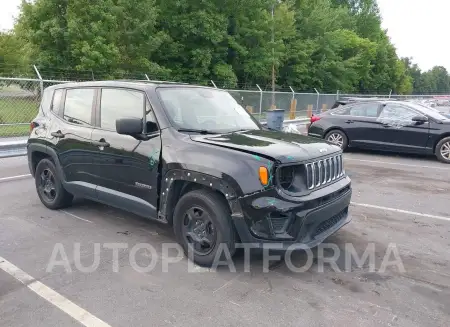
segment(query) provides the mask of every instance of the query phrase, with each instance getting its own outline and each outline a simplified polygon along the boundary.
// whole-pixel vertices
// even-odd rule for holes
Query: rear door
[[[416,116],[423,116],[428,118],[418,111],[405,105],[393,103],[388,103],[383,109],[378,119],[378,121],[383,127],[382,139],[381,140],[386,148],[390,150],[398,151],[415,152],[420,153],[426,151],[426,148],[429,136],[430,122],[420,123],[412,121],[412,118]]]
[[[93,108],[95,101],[95,88],[72,88],[68,89],[55,89],[51,106],[51,111],[60,119],[53,119],[50,128],[50,136],[62,167],[67,186],[68,191],[77,194],[81,193],[88,197],[95,198],[95,184],[92,179],[92,153],[96,150],[91,143],[91,136],[93,129],[94,116]]]
[[[96,126],[92,133],[92,141],[97,147],[93,160],[95,168],[95,179],[98,186],[97,191],[99,200],[108,204],[113,205],[146,217],[157,218],[158,184],[159,161],[161,148],[161,140],[159,130],[145,93],[139,90],[119,88],[102,88],[99,92],[97,111]],[[140,118],[145,122],[143,134],[146,135],[145,140],[139,140],[131,136],[117,134],[116,129],[116,120],[123,118]]]
[[[370,146],[377,142],[380,136],[380,127],[377,118],[381,108],[381,104],[377,102],[369,102],[365,103],[359,103],[350,105],[344,109],[336,112],[337,113],[336,118],[339,117],[339,126],[343,128],[347,135],[352,146]]]

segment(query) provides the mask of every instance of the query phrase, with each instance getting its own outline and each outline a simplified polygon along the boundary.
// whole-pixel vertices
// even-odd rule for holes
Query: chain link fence
[[[313,114],[327,110],[332,107],[337,100],[344,97],[374,97],[402,99],[409,99],[413,98],[430,99],[435,96],[422,96],[377,95],[339,94],[339,92],[332,94],[307,93],[289,92],[274,92],[259,90],[234,90],[226,90],[245,108],[261,121],[265,120],[267,110],[274,108],[285,110],[285,119],[297,119],[306,118]],[[12,78],[0,77],[0,143],[7,138],[20,137],[26,137],[29,132],[29,124],[37,114],[41,96],[43,89],[54,84],[64,83],[69,81],[22,78]]]

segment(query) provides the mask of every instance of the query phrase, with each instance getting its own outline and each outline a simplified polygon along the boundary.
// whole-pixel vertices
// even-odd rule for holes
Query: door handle
[[[347,124],[354,123],[354,121],[352,120],[347,120],[346,122]]]
[[[108,147],[111,145],[103,139],[102,139],[98,141],[92,141],[92,144],[99,147]]]
[[[56,131],[58,132],[53,132],[52,131],[51,136],[58,138],[63,138],[66,136],[60,131]]]

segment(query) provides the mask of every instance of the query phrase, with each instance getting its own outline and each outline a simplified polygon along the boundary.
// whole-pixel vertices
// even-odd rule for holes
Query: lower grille
[[[338,223],[347,216],[348,209],[344,209],[343,211],[319,224],[319,225],[313,235],[313,237],[314,237],[324,232],[332,227]]]
[[[326,184],[330,184],[337,179],[343,176],[345,172],[343,168],[343,164],[342,155],[338,155],[308,163],[305,165],[307,178],[307,186],[309,190],[322,186]]]

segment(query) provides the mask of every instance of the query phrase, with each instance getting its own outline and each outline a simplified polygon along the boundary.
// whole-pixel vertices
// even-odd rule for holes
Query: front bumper
[[[265,191],[241,198],[240,203],[243,215],[233,215],[233,221],[242,243],[249,247],[287,250],[285,249],[302,249],[315,247],[321,243],[328,237],[351,221],[349,210],[352,192],[350,179],[346,177],[333,184],[299,198],[287,198],[274,189]]]

